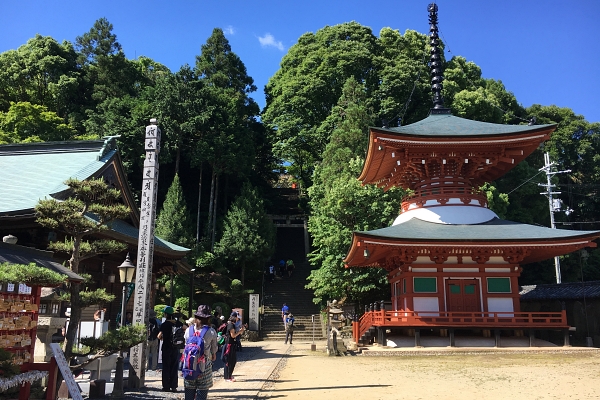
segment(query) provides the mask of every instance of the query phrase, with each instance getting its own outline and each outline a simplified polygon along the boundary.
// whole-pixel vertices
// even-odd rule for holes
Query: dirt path
[[[300,349],[292,351],[274,384],[260,397],[294,399],[316,399],[356,398],[373,400],[378,399],[456,399],[465,400],[495,399],[526,400],[545,399],[600,399],[600,356],[598,352],[588,353],[575,352],[553,353],[462,355],[371,357],[328,357],[322,353]]]

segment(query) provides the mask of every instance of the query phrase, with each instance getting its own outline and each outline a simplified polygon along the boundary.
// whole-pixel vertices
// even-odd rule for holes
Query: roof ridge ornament
[[[431,79],[431,86],[433,94],[433,100],[434,106],[431,110],[431,114],[451,114],[450,109],[444,107],[444,101],[441,92],[443,88],[443,80],[442,59],[440,55],[439,44],[438,25],[437,27],[438,19],[437,15],[438,7],[435,3],[430,3],[428,6],[430,29],[430,61],[429,63]]]
[[[101,139],[104,139],[104,143],[98,154],[97,159],[98,161],[102,159],[104,157],[110,152],[117,149],[117,144],[116,139],[121,137],[121,135],[116,135],[112,136],[106,136]]]

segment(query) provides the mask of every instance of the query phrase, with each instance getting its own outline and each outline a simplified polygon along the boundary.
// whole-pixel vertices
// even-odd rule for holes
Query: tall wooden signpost
[[[133,324],[146,324],[149,318],[149,312],[154,246],[154,234],[156,214],[156,204],[159,168],[157,157],[160,149],[160,141],[161,131],[156,125],[156,119],[150,119],[150,125],[146,127],[145,140],[146,157],[144,163],[139,232],[135,286]],[[144,386],[147,354],[147,343],[145,341],[130,349],[130,360],[131,368],[129,378],[129,388],[138,388]]]

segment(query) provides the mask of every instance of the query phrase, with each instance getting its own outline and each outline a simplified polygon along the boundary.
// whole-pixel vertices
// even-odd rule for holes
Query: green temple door
[[[446,282],[446,291],[448,312],[481,312],[479,296],[479,281],[476,279],[448,279]]]

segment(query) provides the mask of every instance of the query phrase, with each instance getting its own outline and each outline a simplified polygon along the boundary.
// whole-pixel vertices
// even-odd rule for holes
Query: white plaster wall
[[[479,272],[479,268],[466,268],[455,267],[451,268],[443,268],[443,272]]]
[[[487,301],[488,305],[488,312],[514,312],[513,302],[513,298],[500,298],[488,297]],[[501,315],[507,317],[512,317],[514,314]]]
[[[413,300],[414,311],[419,313],[419,315],[424,316],[439,316],[439,302],[438,297],[414,297]]]

